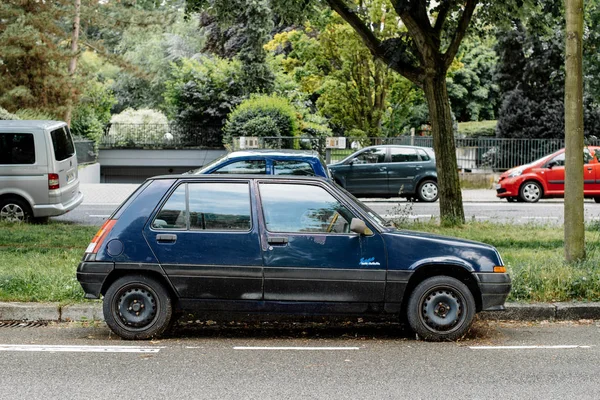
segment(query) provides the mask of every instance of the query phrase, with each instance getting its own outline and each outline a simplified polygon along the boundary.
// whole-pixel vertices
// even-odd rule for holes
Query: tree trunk
[[[565,65],[566,69],[565,90],[565,143],[566,147],[565,162],[565,189],[564,214],[565,258],[569,262],[585,259],[584,201],[583,192],[584,187],[583,168],[583,159],[582,155],[584,146],[583,127],[583,84],[582,61],[583,9],[583,0],[565,0],[566,24],[566,50]]]
[[[75,11],[73,27],[73,31],[71,45],[71,58],[68,71],[71,78],[71,94],[65,115],[65,121],[70,127],[71,123],[73,104],[73,100],[75,97],[73,90],[74,84],[73,79],[76,70],[78,54],[78,43],[80,28],[80,16],[81,0],[75,0]]]
[[[424,90],[428,105],[430,119],[432,127],[433,145],[436,158],[436,164],[438,179],[440,210],[441,224],[447,226],[463,224],[465,220],[458,171],[455,167],[457,163],[451,112],[447,90],[445,72],[426,75],[424,86]]]

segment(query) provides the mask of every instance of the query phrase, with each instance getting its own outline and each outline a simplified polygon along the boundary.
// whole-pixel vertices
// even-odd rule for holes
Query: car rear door
[[[600,169],[600,164],[598,163],[597,154],[594,148],[584,147],[584,195],[593,195],[600,194],[600,175],[599,177]]]
[[[366,237],[350,231],[349,226],[355,214],[328,190],[318,183],[305,183],[261,181],[259,187],[262,214],[264,222],[261,235],[264,265],[264,282],[265,300],[304,302],[361,303],[382,302],[384,298],[385,278],[387,263],[383,240],[378,233]]]
[[[408,147],[393,147],[389,149],[390,151],[390,161],[387,165],[389,191],[392,196],[397,196],[400,194],[413,193],[416,191],[415,184],[415,178],[422,167],[422,162],[418,154],[416,149]]]
[[[251,196],[249,180],[226,181],[220,182],[212,180],[185,183],[181,183],[168,197],[156,214],[143,230],[146,239],[181,298],[199,299],[261,300],[263,295],[262,284],[262,256],[259,242],[258,223],[254,212],[255,202]]]

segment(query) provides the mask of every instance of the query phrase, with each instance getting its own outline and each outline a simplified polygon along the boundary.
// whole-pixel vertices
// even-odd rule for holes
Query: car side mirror
[[[358,158],[353,158],[347,163],[351,166],[358,161]]]
[[[366,224],[363,220],[356,218],[352,218],[350,226],[351,231],[362,235],[369,236],[373,235],[373,231],[369,228],[368,228]]]
[[[547,164],[547,168],[551,169],[555,166],[559,164],[558,163],[557,161],[551,161]]]

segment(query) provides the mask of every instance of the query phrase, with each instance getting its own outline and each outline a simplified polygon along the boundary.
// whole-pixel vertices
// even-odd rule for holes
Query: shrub
[[[155,146],[173,139],[169,126],[167,118],[164,114],[156,110],[144,109],[139,110],[127,109],[121,113],[114,115],[111,119],[111,124],[108,135],[110,141],[118,146],[128,147],[147,146]]]
[[[0,120],[16,120],[20,119],[17,115],[10,113],[6,110],[4,108],[0,107]]]
[[[494,137],[496,128],[497,122],[496,120],[491,120],[487,121],[475,121],[458,123],[458,134],[461,136],[465,136],[470,138],[487,137]]]
[[[233,144],[233,138],[243,136],[274,137],[292,137],[297,136],[300,132],[298,119],[299,115],[287,99],[276,96],[257,96],[243,102],[229,115],[227,123],[224,129],[224,134],[223,143],[229,146]],[[273,146],[275,143],[265,143],[266,146]],[[266,124],[262,127],[261,123]]]

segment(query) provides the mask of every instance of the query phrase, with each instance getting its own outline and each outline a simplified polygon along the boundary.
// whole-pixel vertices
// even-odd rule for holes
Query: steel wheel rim
[[[145,330],[155,322],[158,317],[159,303],[158,297],[155,292],[145,285],[129,285],[122,288],[116,295],[112,311],[116,321],[123,327],[131,331],[138,331]]]
[[[423,295],[419,303],[420,308],[419,313],[420,318],[424,326],[429,330],[436,333],[448,333],[457,330],[462,324],[466,317],[465,300],[463,296],[452,287],[444,286],[440,286],[430,290]]]
[[[0,211],[0,219],[5,221],[12,222],[21,222],[25,220],[25,213],[22,207],[21,208],[18,204],[10,203],[4,206]]]
[[[535,184],[531,183],[524,185],[523,192],[523,197],[528,201],[534,201],[538,199],[540,195],[540,191],[539,187]]]
[[[425,200],[429,200],[430,201],[436,198],[438,194],[438,189],[436,184],[429,182],[424,184],[421,188],[421,195]]]

